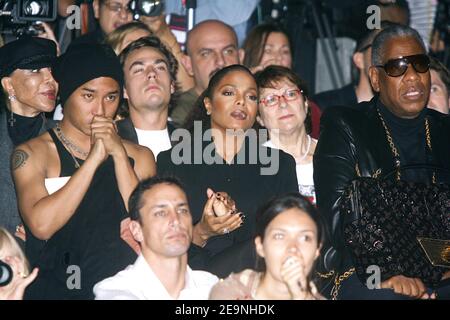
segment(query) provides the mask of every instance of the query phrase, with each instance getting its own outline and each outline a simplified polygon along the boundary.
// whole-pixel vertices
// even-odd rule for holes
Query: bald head
[[[186,44],[187,52],[189,55],[192,50],[192,45],[199,41],[202,42],[205,37],[209,38],[208,35],[214,38],[218,35],[227,35],[234,40],[236,47],[238,42],[236,33],[232,27],[219,20],[205,20],[195,25],[193,29],[188,32],[187,37]]]
[[[188,33],[186,45],[188,55],[183,62],[188,73],[194,77],[195,83],[195,91],[199,94],[205,90],[208,85],[210,79],[214,73],[226,66],[240,63],[238,52],[238,43],[236,34],[233,28],[223,22],[216,20],[207,20],[199,23]]]

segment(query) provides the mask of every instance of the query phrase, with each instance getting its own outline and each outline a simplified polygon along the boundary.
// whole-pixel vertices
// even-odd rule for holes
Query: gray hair
[[[416,30],[410,27],[401,25],[396,25],[382,30],[374,39],[372,45],[372,54],[371,59],[372,65],[383,65],[383,56],[385,48],[386,43],[390,40],[394,38],[403,37],[412,37],[423,49],[425,53],[427,51],[423,40],[419,34]]]

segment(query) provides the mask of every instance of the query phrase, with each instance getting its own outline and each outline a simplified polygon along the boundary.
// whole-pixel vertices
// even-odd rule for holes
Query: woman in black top
[[[0,75],[3,97],[0,97],[0,219],[0,225],[6,228],[10,233],[14,234],[16,228],[21,222],[17,207],[16,195],[10,169],[10,157],[14,147],[39,135],[51,127],[53,123],[45,118],[45,112],[52,112],[55,106],[58,85],[52,75],[51,69],[57,54],[56,44],[51,40],[26,36],[8,43],[0,48]]]
[[[258,131],[251,129],[255,122],[257,109],[258,91],[254,77],[246,67],[239,65],[231,65],[217,72],[211,79],[208,87],[200,98],[203,103],[195,119],[204,120],[194,122],[192,135],[188,135],[185,131],[176,131],[174,136],[184,136],[181,142],[172,149],[162,153],[158,157],[157,166],[158,174],[175,175],[185,184],[192,210],[194,226],[193,245],[190,251],[189,262],[192,268],[207,269],[212,257],[235,244],[254,237],[255,213],[257,207],[271,197],[291,191],[297,191],[297,183],[294,159],[282,151],[261,147]],[[219,217],[202,216],[202,209],[206,200],[208,188],[218,191],[226,191],[236,202],[236,206],[243,214],[230,214]],[[203,131],[201,126],[212,129]]]

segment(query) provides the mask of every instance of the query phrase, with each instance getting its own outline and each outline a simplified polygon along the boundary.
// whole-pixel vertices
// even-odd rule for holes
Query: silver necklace
[[[298,158],[298,162],[300,165],[300,162],[304,160],[307,156],[310,150],[311,144],[312,139],[311,138],[308,134],[307,137],[308,141],[307,148],[306,152],[302,155],[301,156],[299,160]]]
[[[72,153],[71,149],[72,150],[76,152],[86,158],[87,157],[89,153],[82,150],[65,136],[62,131],[58,122],[55,127],[58,137],[65,146],[66,146],[69,153],[73,159],[75,164],[75,168],[80,168],[80,164]]]
[[[56,130],[58,135],[61,140],[66,146],[84,157],[87,157],[89,153],[82,150],[64,135],[60,127],[60,125],[58,122],[56,125]]]

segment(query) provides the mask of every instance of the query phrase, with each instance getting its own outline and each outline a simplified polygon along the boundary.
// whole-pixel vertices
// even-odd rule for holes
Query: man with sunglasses
[[[91,44],[96,43],[102,43],[107,35],[122,25],[131,22],[133,19],[132,14],[128,6],[129,0],[93,0],[93,7],[94,15],[98,22],[98,26],[95,30],[75,39],[72,43],[80,44],[81,43],[87,43]]]
[[[324,112],[321,121],[321,134],[314,156],[314,177],[318,206],[321,212],[327,216],[332,234],[329,245],[324,255],[325,266],[343,276],[337,295],[338,299],[381,299],[434,298],[434,294],[427,290],[421,279],[409,277],[400,273],[388,279],[381,279],[381,289],[369,289],[367,285],[361,282],[352,268],[354,264],[343,238],[344,214],[339,211],[340,201],[345,188],[357,177],[382,177],[400,167],[411,165],[432,165],[450,169],[450,117],[426,108],[430,90],[429,59],[423,42],[417,31],[409,27],[397,25],[385,29],[376,36],[372,45],[372,65],[369,70],[369,76],[375,95],[371,101],[361,103],[353,107],[330,108]],[[402,171],[402,180],[428,182],[429,174],[423,170]],[[448,286],[437,295],[448,294]]]

